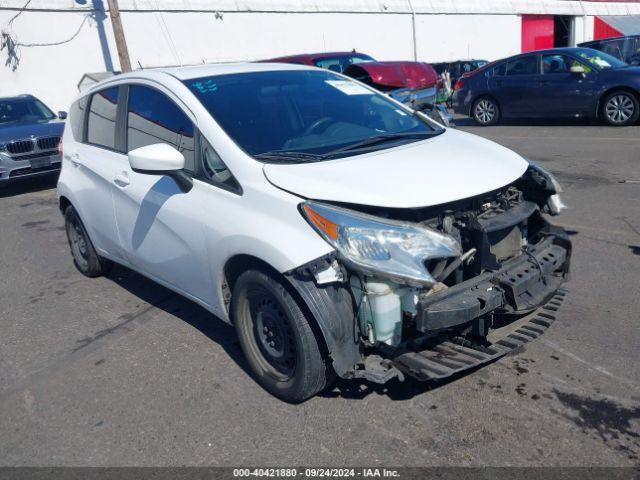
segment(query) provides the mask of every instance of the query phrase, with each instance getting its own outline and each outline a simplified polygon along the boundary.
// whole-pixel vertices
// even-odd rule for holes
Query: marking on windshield
[[[332,86],[347,95],[373,95],[373,92],[362,86],[356,83],[350,81],[342,80],[325,80],[326,83]]]
[[[217,85],[215,81],[211,79],[206,79],[208,80],[197,81],[192,84],[193,88],[197,89],[201,93],[211,93],[217,91]]]

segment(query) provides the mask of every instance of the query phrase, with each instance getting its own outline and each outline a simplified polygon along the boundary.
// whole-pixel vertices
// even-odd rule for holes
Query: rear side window
[[[538,67],[537,56],[528,56],[526,57],[519,58],[509,62],[506,65],[506,76],[527,75],[534,75],[538,73]]]
[[[85,115],[88,102],[88,97],[86,96],[79,99],[71,105],[69,115],[68,123],[72,131],[72,135],[76,141],[82,142],[84,138]]]
[[[491,72],[492,72],[490,76],[504,76],[506,71],[506,63],[504,63],[492,69]]]
[[[149,87],[138,85],[131,85],[129,91],[127,118],[127,147],[128,151],[145,146],[160,143],[165,143],[171,145],[183,154],[185,158],[185,170],[193,172],[195,164],[194,155],[194,125],[182,110],[162,92]]]
[[[87,127],[87,142],[92,144],[110,149],[115,149],[116,116],[117,112],[118,94],[119,87],[112,87],[98,92],[92,95],[90,105]]]

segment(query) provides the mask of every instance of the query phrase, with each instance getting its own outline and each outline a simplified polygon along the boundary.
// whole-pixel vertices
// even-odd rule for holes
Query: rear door
[[[118,238],[115,223],[112,192],[113,183],[119,163],[127,157],[116,146],[116,122],[121,89],[117,86],[98,91],[89,96],[77,113],[85,124],[78,127],[82,137],[79,141],[65,144],[65,159],[69,160],[70,172],[64,174],[73,178],[75,205],[98,253],[122,261],[124,257]],[[85,117],[82,110],[86,108],[88,110]]]
[[[152,278],[196,300],[209,304],[213,302],[213,291],[204,239],[203,216],[207,214],[208,192],[210,186],[196,181],[189,192],[183,192],[171,177],[164,175],[153,175],[134,172],[125,156],[120,163],[114,196],[116,220],[121,244],[132,266]],[[196,128],[193,115],[169,92],[154,84],[133,84],[129,86],[123,133],[127,151],[151,144],[166,143],[180,151],[185,156],[185,171],[192,176],[195,168]]]
[[[492,75],[489,79],[489,89],[498,101],[503,116],[510,117],[537,116],[536,105],[532,98],[537,88],[539,67],[537,54],[518,57],[495,68]]]

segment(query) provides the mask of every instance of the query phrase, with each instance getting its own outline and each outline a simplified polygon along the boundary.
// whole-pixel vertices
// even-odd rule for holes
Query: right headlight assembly
[[[419,225],[385,219],[313,201],[307,201],[301,205],[301,211],[308,221],[322,237],[336,249],[341,259],[353,268],[364,273],[385,277],[395,281],[418,285],[432,285],[437,283],[426,268],[424,262],[431,259],[461,256],[461,248],[457,240],[448,235]]]

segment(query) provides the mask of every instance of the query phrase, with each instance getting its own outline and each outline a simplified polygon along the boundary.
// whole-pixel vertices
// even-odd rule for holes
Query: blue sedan
[[[495,125],[502,118],[601,118],[613,126],[627,126],[635,123],[640,115],[640,67],[632,66],[602,52],[585,48],[558,48],[527,53],[494,62],[462,78],[457,82],[453,96],[453,104],[455,112],[471,116],[482,126]]]

